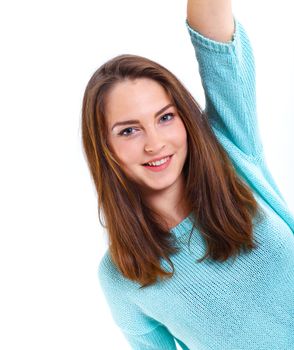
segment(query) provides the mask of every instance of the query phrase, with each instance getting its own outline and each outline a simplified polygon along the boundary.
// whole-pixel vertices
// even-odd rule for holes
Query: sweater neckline
[[[170,233],[171,232],[177,237],[179,237],[192,229],[193,225],[192,212],[190,212],[190,214],[186,217],[179,223],[175,226],[170,229]]]

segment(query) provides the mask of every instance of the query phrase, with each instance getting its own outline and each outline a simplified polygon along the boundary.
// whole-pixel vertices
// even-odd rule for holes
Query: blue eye
[[[132,127],[127,127],[129,128],[123,129],[120,133],[119,131],[119,135],[124,136],[128,136],[132,134],[132,132],[129,132],[127,131],[134,130]]]
[[[165,121],[169,121],[173,119],[174,115],[174,113],[167,113],[165,114],[159,119],[162,120],[165,122]],[[166,118],[166,117],[170,117],[171,118]],[[167,119],[162,119],[165,118]]]
[[[123,136],[126,137],[130,136],[134,134],[136,129],[132,127],[129,127],[122,130],[118,133],[119,136]],[[170,121],[174,118],[175,114],[173,113],[166,113],[160,117],[160,121],[166,122]]]

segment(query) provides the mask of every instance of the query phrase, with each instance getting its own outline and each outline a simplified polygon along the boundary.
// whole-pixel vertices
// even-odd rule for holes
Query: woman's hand
[[[234,32],[234,21],[233,17],[232,10],[231,0],[188,0],[187,5],[187,18],[188,22],[191,27],[199,32],[203,35],[213,40],[223,42],[227,42],[231,40]]]

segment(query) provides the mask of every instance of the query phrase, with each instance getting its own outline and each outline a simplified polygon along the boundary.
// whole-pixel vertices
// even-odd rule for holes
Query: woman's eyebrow
[[[113,130],[116,126],[132,124],[138,124],[141,122],[138,120],[126,120],[124,121],[115,123],[112,127],[111,130]],[[162,113],[168,108],[175,105],[172,103],[170,103],[155,113],[154,117],[156,118],[156,117]]]

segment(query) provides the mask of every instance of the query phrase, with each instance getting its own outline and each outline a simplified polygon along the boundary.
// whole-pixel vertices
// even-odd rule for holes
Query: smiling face
[[[111,149],[117,156],[126,175],[138,184],[144,191],[155,191],[164,190],[171,187],[180,186],[183,180],[182,170],[187,154],[187,136],[184,124],[170,98],[162,86],[154,80],[146,78],[141,78],[134,80],[127,80],[117,83],[108,93],[106,101],[106,116],[108,128],[108,142]],[[161,162],[146,167],[145,163],[164,158]]]

